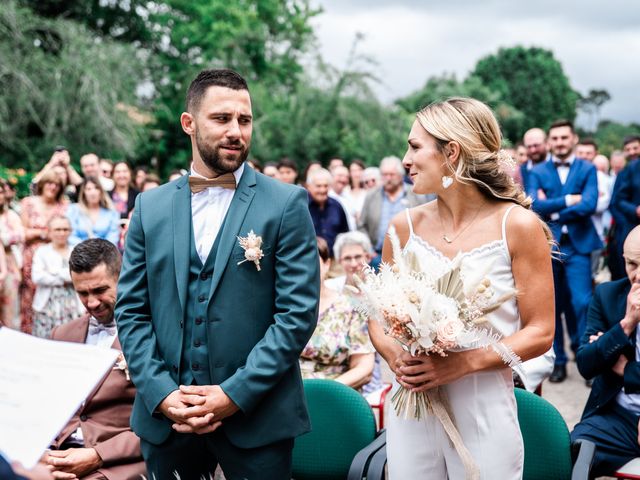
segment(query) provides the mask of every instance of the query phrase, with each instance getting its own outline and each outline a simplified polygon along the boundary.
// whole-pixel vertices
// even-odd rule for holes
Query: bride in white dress
[[[529,209],[531,203],[502,169],[501,135],[497,121],[489,108],[479,101],[466,98],[453,98],[427,107],[419,112],[409,135],[407,152],[403,161],[414,183],[413,191],[418,194],[436,193],[438,199],[397,215],[392,221],[404,249],[416,252],[423,268],[437,276],[449,268],[451,260],[461,251],[464,258],[463,271],[491,266],[488,276],[497,296],[515,286],[518,295],[487,316],[493,328],[504,336],[503,341],[524,361],[544,354],[551,346],[554,330],[554,305],[549,228]],[[369,321],[370,334],[374,344],[395,373],[398,383],[407,388],[423,391],[440,385],[446,390],[457,427],[480,472],[481,479],[521,479],[524,459],[523,445],[518,423],[511,370],[493,350],[483,348],[451,353],[445,358],[437,355],[413,357],[404,351],[375,322]],[[462,479],[465,475],[461,461],[438,420],[431,415],[419,420],[399,418],[391,409],[387,425],[387,446],[390,479]],[[391,245],[386,241],[383,250],[383,261],[392,261]]]

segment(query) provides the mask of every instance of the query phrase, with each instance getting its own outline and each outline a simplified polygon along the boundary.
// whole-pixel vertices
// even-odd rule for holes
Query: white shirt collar
[[[102,330],[96,333],[91,333],[91,326],[89,326],[87,336],[85,342],[86,344],[99,346],[105,348],[111,348],[115,339],[117,336],[117,325],[110,334],[107,330]],[[99,323],[95,317],[92,317],[94,321]]]

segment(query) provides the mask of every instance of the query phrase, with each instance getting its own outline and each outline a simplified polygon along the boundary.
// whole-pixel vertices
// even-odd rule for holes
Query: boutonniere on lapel
[[[127,381],[131,381],[127,363],[125,358],[123,354],[121,352],[118,357],[114,367],[113,366],[113,370],[119,370],[123,371]]]
[[[261,271],[260,261],[264,254],[261,248],[262,244],[262,237],[255,234],[252,229],[246,237],[237,236],[240,245],[244,250],[245,259],[239,262],[238,265],[248,261],[252,262],[255,264],[257,271]]]

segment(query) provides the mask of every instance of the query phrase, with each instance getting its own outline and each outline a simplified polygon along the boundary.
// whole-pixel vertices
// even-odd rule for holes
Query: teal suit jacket
[[[222,428],[231,442],[240,448],[253,448],[300,435],[310,429],[297,358],[316,327],[319,292],[319,264],[316,239],[308,209],[306,190],[265,177],[246,165],[221,230],[209,297],[207,325],[209,370],[212,383],[220,386],[241,410],[224,421]],[[171,431],[171,422],[156,410],[167,395],[178,388],[185,322],[194,320],[185,317],[187,297],[191,232],[191,194],[186,175],[179,179],[138,196],[129,227],[118,290],[116,313],[119,337],[137,393],[131,417],[132,428],[142,439],[155,444],[163,442]],[[260,272],[252,261],[237,264],[245,258],[237,236],[246,236],[251,229],[263,238]]]

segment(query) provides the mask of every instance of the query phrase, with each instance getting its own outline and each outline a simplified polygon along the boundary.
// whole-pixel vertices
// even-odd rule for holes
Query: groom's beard
[[[246,160],[249,152],[249,145],[245,145],[241,140],[229,141],[222,141],[210,146],[200,135],[198,129],[196,129],[195,139],[197,148],[201,158],[206,166],[213,171],[219,174],[233,172],[239,168],[242,163]],[[221,148],[228,148],[235,149],[234,154],[223,153],[219,152]]]

